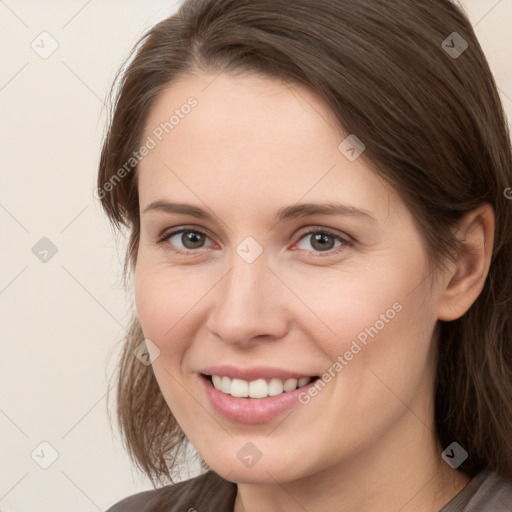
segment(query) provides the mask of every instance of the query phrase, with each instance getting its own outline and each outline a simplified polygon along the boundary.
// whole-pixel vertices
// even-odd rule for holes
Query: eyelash
[[[341,242],[341,245],[335,249],[331,249],[327,251],[306,251],[309,257],[313,258],[333,256],[347,249],[347,246],[353,246],[353,242],[348,239],[341,236],[325,228],[320,229],[315,228],[301,234],[296,243],[300,242],[304,238],[310,235],[319,233],[330,236]],[[188,231],[199,234],[207,238],[210,238],[207,234],[199,229],[188,227],[184,227],[178,229],[166,232],[156,240],[157,244],[162,245],[175,235]],[[188,256],[192,256],[194,252],[198,252],[198,250],[188,249],[190,250],[183,250],[174,248],[170,248],[170,243],[168,246],[163,248],[167,250]],[[305,251],[303,248],[298,250]]]

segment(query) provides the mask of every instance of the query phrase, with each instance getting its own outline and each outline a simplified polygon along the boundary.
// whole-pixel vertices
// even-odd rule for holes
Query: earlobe
[[[446,276],[444,288],[439,298],[438,319],[444,321],[451,321],[461,317],[473,304],[483,289],[490,266],[494,241],[495,218],[492,206],[486,203],[465,216],[459,225],[458,236],[463,245],[464,249],[462,253],[450,267],[451,271]]]

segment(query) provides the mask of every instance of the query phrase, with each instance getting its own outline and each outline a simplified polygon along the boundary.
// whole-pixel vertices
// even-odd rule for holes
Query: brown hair
[[[456,440],[470,455],[459,469],[472,476],[485,467],[512,477],[512,304],[512,239],[511,203],[504,192],[512,185],[512,158],[509,131],[493,75],[465,12],[447,0],[185,0],[178,13],[158,23],[140,39],[117,76],[109,97],[115,97],[99,163],[98,196],[114,227],[130,230],[124,275],[135,267],[139,236],[139,210],[135,161],[119,179],[119,172],[140,145],[148,113],[160,92],[196,68],[211,72],[253,72],[306,85],[324,99],[345,131],[356,135],[366,146],[362,159],[396,189],[411,210],[424,241],[429,261],[437,268],[460,250],[453,232],[463,216],[485,202],[493,206],[496,218],[495,242],[490,270],[483,291],[465,315],[452,322],[438,322],[439,346],[435,402],[435,429],[443,448]],[[170,472],[185,438],[163,398],[151,367],[142,365],[132,353],[145,337],[135,315],[124,343],[117,384],[117,414],[124,442],[133,460],[152,480],[172,479]],[[458,58],[445,49],[455,45],[453,37],[462,37],[469,46]]]

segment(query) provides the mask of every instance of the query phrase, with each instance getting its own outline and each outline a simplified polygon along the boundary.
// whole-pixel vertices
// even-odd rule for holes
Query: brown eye
[[[200,231],[191,229],[181,229],[170,232],[162,237],[159,242],[166,243],[176,248],[177,251],[185,251],[203,248],[208,237],[206,234]]]
[[[349,247],[353,245],[352,239],[347,235],[343,235],[324,229],[313,229],[301,235],[301,236],[295,247],[305,252],[305,256],[309,258],[324,257],[330,257],[346,251]]]
[[[204,245],[205,237],[200,233],[192,231],[185,231],[181,233],[180,240],[187,249],[194,249],[202,247]]]

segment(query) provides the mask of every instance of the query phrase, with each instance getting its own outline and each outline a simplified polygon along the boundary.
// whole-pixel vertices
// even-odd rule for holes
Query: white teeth
[[[240,379],[233,379],[231,382],[231,395],[235,397],[248,397],[249,395],[249,386],[248,382]]]
[[[293,390],[297,388],[297,386],[298,380],[294,378],[288,378],[284,383],[283,387],[285,392],[293,391]]]
[[[225,393],[229,393],[230,395],[231,389],[231,379],[228,377],[223,376],[222,379],[221,390]]]
[[[299,388],[304,386],[309,383],[311,379],[308,377],[304,377],[299,379],[298,380],[298,384],[297,384]]]
[[[268,385],[268,395],[271,396],[275,396],[280,394],[283,393],[283,384],[282,380],[276,378],[272,378],[274,379],[271,379]]]
[[[264,379],[258,379],[249,383],[249,396],[252,398],[263,398],[268,396],[268,385]]]
[[[216,389],[222,389],[222,377],[215,375],[213,376],[212,377],[213,383]]]
[[[285,392],[289,392],[306,385],[312,380],[308,377],[298,378],[289,378],[284,381],[277,378],[273,378],[268,382],[262,378],[250,382],[240,379],[234,379],[224,376],[213,375],[212,380],[214,387],[226,394],[237,397],[264,398],[268,396],[275,396]]]

